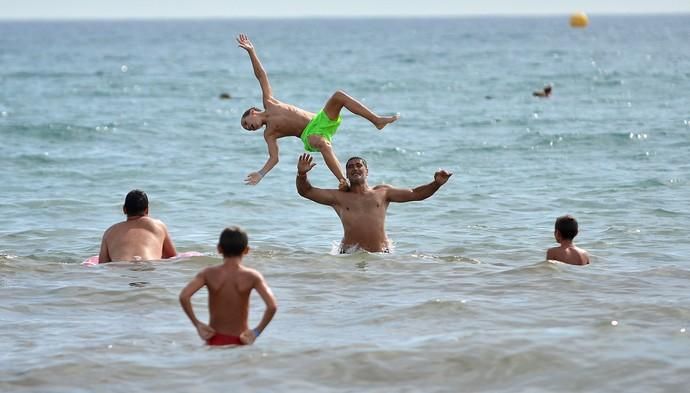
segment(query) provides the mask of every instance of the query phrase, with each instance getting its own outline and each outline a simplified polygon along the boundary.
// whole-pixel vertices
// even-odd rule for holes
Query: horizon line
[[[331,15],[259,16],[131,16],[77,16],[73,17],[31,16],[8,17],[0,16],[0,22],[6,22],[63,21],[164,21],[168,20],[175,21],[193,21],[208,20],[212,21],[233,20],[289,20],[334,19],[346,20],[351,19],[440,19],[489,18],[493,17],[510,18],[532,17],[536,18],[559,17],[568,17],[573,14],[585,11],[575,11],[567,13],[488,13],[452,14],[406,15],[408,14],[394,15],[375,14],[367,15],[347,15],[343,16]],[[674,11],[632,12],[584,12],[589,16],[601,17],[618,16],[690,16],[690,10],[679,12]]]

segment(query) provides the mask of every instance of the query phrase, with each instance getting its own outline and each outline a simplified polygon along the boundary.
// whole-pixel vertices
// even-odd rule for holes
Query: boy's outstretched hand
[[[448,179],[454,174],[441,169],[435,173],[434,176],[434,181],[440,185],[441,185],[445,184],[448,180]]]
[[[305,174],[313,168],[317,164],[313,163],[313,159],[311,155],[305,153],[301,155],[300,155],[297,166],[298,175],[307,175]]]
[[[238,46],[248,51],[253,51],[254,49],[253,45],[249,39],[246,34],[240,34],[236,39],[238,43]]]
[[[263,176],[258,172],[252,172],[246,177],[244,181],[246,185],[255,185],[259,183],[262,180]]]

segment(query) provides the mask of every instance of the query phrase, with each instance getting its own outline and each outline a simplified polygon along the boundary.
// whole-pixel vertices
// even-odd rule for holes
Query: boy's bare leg
[[[387,125],[397,120],[399,117],[398,115],[390,116],[380,116],[374,113],[369,109],[358,101],[341,90],[338,90],[332,95],[326,103],[323,109],[324,113],[332,120],[337,119],[340,114],[341,109],[344,107],[354,114],[358,115],[370,121],[377,129],[381,130]]]
[[[312,146],[320,151],[326,164],[333,174],[335,175],[339,182],[339,190],[344,191],[349,190],[349,185],[342,170],[341,166],[332,148],[331,144],[322,137],[318,135],[310,135],[308,138],[309,142]]]

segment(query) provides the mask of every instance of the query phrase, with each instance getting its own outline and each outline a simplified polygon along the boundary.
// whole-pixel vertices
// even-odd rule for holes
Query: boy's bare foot
[[[399,113],[394,114],[396,115],[390,116],[380,116],[378,120],[374,123],[377,129],[381,130],[382,129],[387,125],[394,122],[399,119],[400,115]]]
[[[339,181],[339,185],[338,187],[339,191],[349,191],[349,184],[347,180],[345,179],[340,179]]]

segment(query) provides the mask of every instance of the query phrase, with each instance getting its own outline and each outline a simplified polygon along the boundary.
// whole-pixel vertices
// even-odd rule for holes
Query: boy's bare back
[[[590,263],[589,257],[586,251],[580,248],[573,245],[568,246],[561,246],[555,247],[548,249],[547,254],[547,260],[553,260],[573,265],[586,265]]]
[[[200,337],[210,345],[243,345],[252,344],[270,322],[277,310],[277,305],[274,297],[263,277],[258,271],[244,267],[241,260],[249,251],[247,233],[237,227],[230,227],[223,229],[217,247],[219,253],[223,254],[223,264],[205,269],[198,273],[185,287],[180,294],[180,302],[183,309],[197,330]],[[210,321],[208,325],[198,320],[194,313],[191,298],[202,287],[207,287],[209,307]],[[260,295],[266,306],[263,317],[258,325],[253,329],[248,329],[248,321],[250,294],[253,289]]]
[[[202,274],[208,290],[208,297],[210,317],[209,326],[219,333],[238,336],[248,328],[247,324],[249,308],[249,302],[251,291],[262,278],[258,272],[240,265],[228,265],[224,264],[205,269]]]

